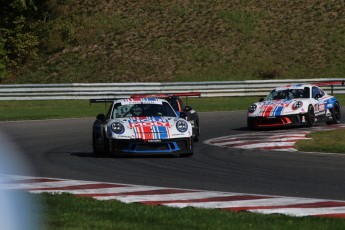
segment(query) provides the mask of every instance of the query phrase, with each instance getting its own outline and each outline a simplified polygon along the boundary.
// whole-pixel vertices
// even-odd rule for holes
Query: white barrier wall
[[[322,79],[301,79],[277,80],[224,81],[194,82],[176,82],[160,83],[156,82],[142,83],[83,83],[61,84],[28,84],[0,85],[0,100],[40,100],[73,99],[92,99],[122,97],[128,97],[133,94],[148,94],[167,93],[190,92],[201,92],[201,97],[236,96],[265,96],[273,88],[282,85],[300,83],[319,83],[326,92],[330,94],[345,94],[345,86],[341,83],[345,82],[345,78],[324,78]]]

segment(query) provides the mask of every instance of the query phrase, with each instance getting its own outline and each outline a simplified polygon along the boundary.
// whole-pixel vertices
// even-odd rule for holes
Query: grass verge
[[[309,140],[301,140],[297,142],[295,146],[299,151],[312,152],[336,153],[345,153],[345,129],[338,129],[336,130],[332,130],[316,132],[311,133],[306,136],[312,139]]]
[[[100,113],[106,113],[108,109],[108,104],[99,103],[90,105],[89,100],[42,100],[40,101],[0,101],[0,120],[29,120],[42,119],[65,118],[71,118],[94,117]],[[258,101],[258,97],[226,97],[208,98],[204,97],[202,98],[188,98],[187,104],[192,106],[197,111],[203,112],[208,111],[219,111],[242,110],[246,110],[251,103]]]
[[[42,119],[65,118],[71,118],[94,117],[100,113],[106,113],[109,105],[101,103],[90,105],[89,100],[58,100],[24,101],[0,101],[0,121],[11,120],[23,120]],[[210,97],[192,98],[184,99],[185,104],[191,105],[194,110],[201,112],[227,111],[236,110],[245,110],[253,103],[258,101],[259,96],[255,97]],[[345,105],[345,95],[336,95],[341,105]]]
[[[80,229],[84,230],[91,229],[134,229],[138,230],[142,229],[159,230],[164,229],[168,230],[193,229],[234,229],[238,230],[261,229],[304,229],[311,229],[315,230],[320,229],[344,229],[345,219],[335,219],[315,217],[303,217],[299,218],[280,215],[264,215],[245,212],[234,212],[209,209],[183,208],[183,209],[160,206],[155,207],[138,204],[126,204],[116,201],[100,201],[89,198],[82,198],[67,194],[54,195],[50,194],[43,194],[41,197],[45,204],[42,211],[47,229],[62,229],[66,230],[71,229],[76,230]]]

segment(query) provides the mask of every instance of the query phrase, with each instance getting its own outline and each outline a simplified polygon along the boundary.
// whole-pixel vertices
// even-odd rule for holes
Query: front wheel
[[[199,141],[200,129],[199,122],[197,121],[195,121],[195,126],[194,131],[195,131],[193,136],[193,140],[194,142],[198,142]]]
[[[93,135],[93,151],[95,156],[98,157],[105,157],[109,155],[109,139],[105,138],[103,139],[94,134]]]
[[[180,157],[189,157],[193,155],[194,149],[193,138],[192,136],[189,140],[189,151],[180,155]]]
[[[253,129],[255,127],[254,124],[254,119],[247,117],[247,128],[249,129]]]
[[[330,109],[330,110],[332,117],[332,121],[328,121],[325,123],[329,125],[332,124],[339,124],[341,122],[341,118],[340,107],[338,103],[336,102],[334,105],[334,107]]]
[[[315,118],[314,107],[311,105],[309,105],[308,109],[308,113],[306,115],[306,125],[307,127],[311,127],[314,126],[315,122]]]

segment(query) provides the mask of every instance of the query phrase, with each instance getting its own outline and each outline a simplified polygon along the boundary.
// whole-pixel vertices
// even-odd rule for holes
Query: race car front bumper
[[[290,126],[305,125],[306,123],[304,114],[297,114],[295,115],[282,116],[272,117],[248,117],[247,119],[248,127],[269,127]]]
[[[110,139],[110,154],[142,154],[146,155],[165,154],[179,155],[188,154],[193,154],[193,147],[192,138],[179,138],[177,139],[170,139],[158,140],[156,139],[152,140],[134,139],[126,140],[114,139]]]

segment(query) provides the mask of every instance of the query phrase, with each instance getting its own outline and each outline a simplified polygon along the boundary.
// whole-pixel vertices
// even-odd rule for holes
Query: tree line
[[[11,76],[11,74],[19,68],[33,59],[38,55],[40,44],[45,34],[46,27],[45,25],[49,14],[48,5],[48,0],[0,0],[0,83],[6,78]]]

